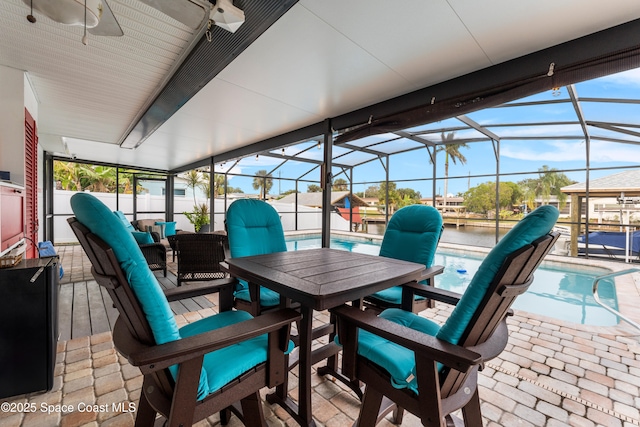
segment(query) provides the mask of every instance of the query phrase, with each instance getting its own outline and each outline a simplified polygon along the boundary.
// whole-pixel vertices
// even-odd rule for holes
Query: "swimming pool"
[[[608,270],[594,267],[582,268],[566,265],[562,269],[543,265],[534,274],[534,282],[527,292],[516,299],[513,308],[575,323],[598,326],[610,326],[618,324],[618,318],[595,303],[592,293],[593,278],[610,272]],[[434,265],[443,265],[445,269],[443,274],[436,277],[437,287],[463,293],[483,259],[483,255],[471,252],[455,253],[439,249],[435,255]],[[367,240],[340,236],[331,238],[331,248],[376,255],[379,253],[379,243],[375,240]],[[302,250],[321,247],[321,238],[317,236],[287,236],[287,250]],[[607,279],[600,282],[599,289],[600,298],[605,304],[617,309],[617,300],[613,280]]]

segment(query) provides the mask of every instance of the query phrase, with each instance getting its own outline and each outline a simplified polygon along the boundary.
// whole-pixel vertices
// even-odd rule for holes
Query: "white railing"
[[[616,277],[633,273],[640,271],[640,268],[632,268],[600,276],[594,279],[593,288],[593,294],[595,302],[599,305],[605,309],[631,325],[640,331],[640,324],[637,323],[628,318],[623,315],[618,311],[608,306],[601,301],[598,294],[598,290],[599,282],[604,279]]]

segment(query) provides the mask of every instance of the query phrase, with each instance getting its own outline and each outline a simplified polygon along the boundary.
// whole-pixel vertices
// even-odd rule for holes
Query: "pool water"
[[[560,269],[542,266],[534,273],[534,282],[526,293],[518,297],[512,308],[547,316],[560,320],[582,324],[598,326],[610,326],[618,324],[618,318],[595,303],[592,293],[593,280],[598,276],[609,273],[607,269],[597,269],[590,267],[586,269],[570,266]],[[481,254],[467,253],[465,255],[449,253],[444,250],[438,250],[433,265],[444,265],[444,273],[436,277],[436,286],[462,294],[484,258]],[[332,248],[374,255],[379,255],[379,241],[368,241],[339,237],[333,237],[330,244]],[[321,247],[321,237],[287,237],[287,250],[302,250]],[[617,300],[613,280],[607,279],[600,282],[599,287],[600,300],[611,307],[617,309]]]

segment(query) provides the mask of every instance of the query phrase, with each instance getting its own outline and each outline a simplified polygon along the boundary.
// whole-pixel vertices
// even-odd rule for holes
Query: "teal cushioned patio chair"
[[[227,210],[225,224],[227,234],[230,256],[233,258],[282,252],[287,251],[281,219],[277,211],[270,205],[264,201],[253,199],[240,199],[233,202]],[[255,316],[260,315],[262,311],[277,307],[280,302],[280,294],[262,286],[251,286],[239,277],[239,284],[234,294],[235,299],[234,306],[239,309],[244,310]]]
[[[437,247],[443,231],[443,220],[441,214],[434,207],[423,205],[410,205],[403,208],[394,213],[390,220],[384,235],[380,251],[381,256],[393,258],[423,264],[428,268],[432,266]],[[402,286],[397,286],[372,294],[364,299],[365,305],[379,312],[388,308],[400,308],[402,304]],[[412,311],[417,313],[429,307],[429,300],[419,295],[415,295],[412,304]],[[421,284],[425,286],[434,285],[428,280]]]
[[[235,280],[228,278],[163,291],[147,264],[134,238],[117,217],[98,199],[87,193],[76,193],[70,201],[75,217],[68,221],[92,264],[92,273],[98,283],[106,288],[119,313],[113,332],[113,339],[116,349],[134,366],[139,367],[143,375],[142,391],[137,409],[136,426],[154,426],[157,412],[165,417],[169,426],[189,426],[217,412],[221,413],[222,424],[227,424],[231,411],[242,418],[246,426],[266,426],[259,389],[278,386],[284,382],[288,367],[286,354],[292,347],[289,337],[291,323],[299,319],[298,313],[289,309],[281,309],[256,318],[246,312],[231,310]],[[220,292],[219,313],[199,320],[179,328],[168,302],[213,293]]]
[[[551,231],[558,217],[557,208],[544,205],[529,214],[504,236],[483,261],[463,295],[430,287],[415,287],[415,293],[455,306],[445,323],[441,325],[424,317],[399,309],[387,309],[377,316],[369,310],[361,311],[354,307],[342,306],[331,311],[337,317],[339,341],[343,346],[343,362],[342,371],[349,379],[363,381],[366,385],[363,402],[357,423],[359,427],[373,426],[392,410],[397,409],[395,422],[401,423],[403,408],[419,417],[424,426],[459,425],[451,413],[461,408],[465,426],[483,426],[477,387],[477,374],[483,363],[499,355],[505,348],[508,338],[506,318],[511,313],[510,307],[517,296],[525,292],[533,281],[533,273],[546,255],[552,248],[559,234]]]

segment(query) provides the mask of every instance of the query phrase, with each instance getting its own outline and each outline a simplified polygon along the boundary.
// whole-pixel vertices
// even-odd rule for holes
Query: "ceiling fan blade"
[[[209,13],[212,7],[211,3],[206,0],[139,0],[142,2],[158,10],[189,27],[195,30],[199,29],[209,19]]]
[[[123,36],[123,32],[117,20],[111,10],[106,0],[102,0],[103,11],[99,22],[97,26],[86,30],[93,35],[102,36]]]

